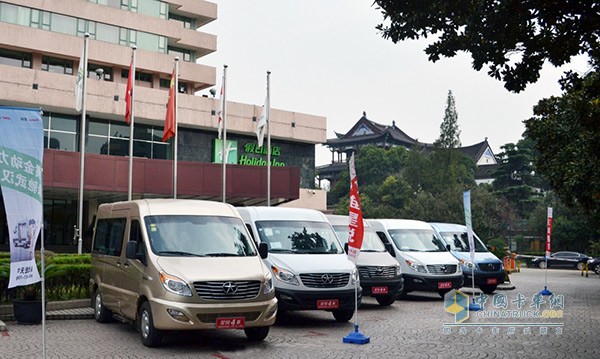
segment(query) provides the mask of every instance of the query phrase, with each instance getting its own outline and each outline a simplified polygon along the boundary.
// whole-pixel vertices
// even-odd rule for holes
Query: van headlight
[[[268,294],[272,292],[274,290],[273,281],[272,275],[269,272],[265,277],[263,294]]]
[[[358,271],[356,267],[354,267],[351,274],[351,284],[353,285],[359,282],[359,276]]]
[[[175,294],[187,297],[192,297],[192,292],[190,288],[185,281],[175,276],[170,275],[163,272],[159,272],[161,282],[164,288],[168,291]]]
[[[462,259],[460,259],[460,263],[465,267],[469,269],[473,268],[477,269],[477,267],[473,262]]]
[[[401,266],[398,264],[397,264],[394,269],[395,269],[395,272],[396,276],[400,276],[402,274],[401,270]]]
[[[425,266],[417,262],[406,260],[406,262],[409,268],[417,272],[423,273],[427,273]]]
[[[277,278],[282,281],[288,284],[293,285],[299,286],[300,284],[295,274],[288,270],[274,266],[270,267]]]

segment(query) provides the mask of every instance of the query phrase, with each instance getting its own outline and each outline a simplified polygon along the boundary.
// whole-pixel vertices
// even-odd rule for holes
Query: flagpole
[[[176,199],[177,197],[177,176],[178,168],[177,170],[178,156],[178,120],[178,94],[179,90],[178,86],[179,66],[179,57],[175,57],[175,72],[174,87],[175,85],[174,94],[174,105],[175,109],[174,128],[175,135],[174,136],[174,161],[173,184],[173,198]]]
[[[42,211],[41,236],[40,250],[41,256],[41,294],[42,316],[42,334],[43,354],[43,358],[46,359],[46,320],[45,285],[45,261],[44,256],[45,252],[44,241],[44,216]],[[41,191],[41,202],[44,203],[43,191]]]
[[[80,143],[80,176],[79,187],[78,220],[77,230],[78,246],[78,254],[82,254],[83,210],[84,177],[85,169],[85,146],[86,124],[86,89],[88,66],[88,45],[89,33],[84,33],[84,44],[83,59],[80,61],[84,61],[82,85],[82,105],[81,120]]]
[[[267,206],[271,206],[271,145],[270,122],[270,71],[267,71],[267,105],[265,111],[266,111],[267,125],[267,184]]]
[[[221,155],[222,165],[222,202],[226,204],[226,164],[228,156],[228,153],[226,149],[227,136],[227,132],[226,117],[227,119],[226,110],[226,90],[227,92],[226,83],[226,77],[227,65],[224,65],[223,74],[223,81],[222,88],[223,86],[222,101],[223,105],[222,112],[222,125],[223,129],[222,144],[222,151]]]
[[[132,201],[132,186],[133,164],[133,149],[134,127],[135,118],[134,113],[134,104],[135,90],[134,92],[136,66],[135,59],[135,55],[137,47],[134,45],[132,49],[131,71],[134,73],[129,76],[132,76],[132,87],[130,96],[131,100],[130,105],[130,125],[129,148],[129,160],[128,183],[128,201]]]

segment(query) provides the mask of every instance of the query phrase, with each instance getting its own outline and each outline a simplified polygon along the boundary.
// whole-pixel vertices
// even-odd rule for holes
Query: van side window
[[[134,241],[137,243],[136,248],[136,255],[145,257],[145,246],[141,235],[140,224],[139,220],[132,220],[130,225],[129,242]],[[144,260],[142,260],[142,264],[146,264]]]
[[[386,236],[382,231],[378,231],[376,232],[379,237],[382,241],[384,243],[388,244],[389,242],[389,241]]]
[[[125,218],[112,218],[110,219],[99,219],[97,223],[92,251],[97,253],[110,255],[113,256],[120,256],[122,250],[123,238],[124,237],[126,220]]]

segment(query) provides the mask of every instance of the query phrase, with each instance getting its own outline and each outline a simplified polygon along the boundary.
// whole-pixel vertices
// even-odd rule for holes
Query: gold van
[[[90,282],[93,290],[92,300],[95,318],[100,323],[108,322],[115,318],[125,322],[135,322],[143,344],[147,346],[161,345],[163,331],[171,330],[222,329],[243,329],[249,341],[259,341],[265,339],[276,318],[277,306],[271,273],[261,261],[268,256],[266,245],[255,246],[237,210],[231,205],[210,201],[163,199],[145,199],[99,205],[92,244],[92,265]]]

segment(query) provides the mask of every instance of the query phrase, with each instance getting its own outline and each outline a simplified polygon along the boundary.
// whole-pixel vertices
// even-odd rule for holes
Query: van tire
[[[451,291],[449,290],[438,290],[438,293],[443,299],[445,295],[449,292]]]
[[[103,305],[102,300],[102,296],[98,287],[94,294],[94,301],[93,305],[94,313],[95,320],[99,323],[108,323],[112,321],[112,312]]]
[[[268,335],[270,327],[268,326],[264,326],[266,327],[250,327],[244,328],[244,332],[249,341],[254,342],[256,342],[263,341]]]
[[[339,309],[337,310],[333,310],[332,313],[337,322],[347,322],[352,318],[354,314],[354,310],[350,310],[346,309],[346,310]]]
[[[162,337],[161,332],[154,327],[153,319],[150,304],[147,302],[143,302],[139,310],[138,319],[138,328],[140,335],[141,340],[144,345],[148,347],[156,347],[160,345]]]
[[[391,295],[386,295],[388,296],[376,296],[375,298],[377,301],[381,306],[388,306],[392,305],[395,301],[395,296]]]

